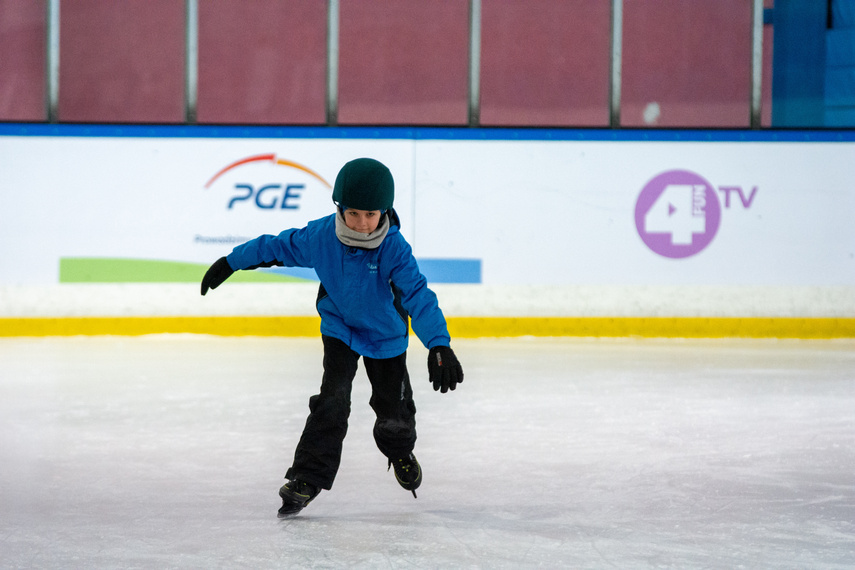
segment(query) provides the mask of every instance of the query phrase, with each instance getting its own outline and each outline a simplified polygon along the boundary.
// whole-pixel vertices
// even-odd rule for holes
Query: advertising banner
[[[224,139],[70,137],[0,137],[3,168],[0,237],[5,245],[0,265],[0,283],[110,282],[174,282],[198,280],[199,272],[237,245],[262,234],[275,234],[334,212],[332,189],[338,169],[351,158],[369,154],[388,165],[396,175],[396,206],[400,213],[403,235],[412,239],[412,141],[346,141],[299,139],[252,140]],[[240,274],[236,279],[265,280],[316,279],[312,270],[281,268]]]
[[[507,284],[654,285],[854,285],[855,276],[855,145],[848,143],[787,143],[588,141],[435,141],[419,141],[416,156],[415,199],[416,241],[422,255],[453,255],[481,259],[484,283]]]

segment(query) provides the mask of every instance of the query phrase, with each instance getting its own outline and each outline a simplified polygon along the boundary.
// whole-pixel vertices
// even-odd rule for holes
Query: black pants
[[[285,478],[298,479],[324,489],[330,489],[339,468],[343,443],[347,430],[351,406],[351,390],[360,355],[352,350],[343,341],[323,335],[324,353],[324,372],[320,392],[309,399],[310,414],[295,453],[294,461]],[[372,395],[369,403],[376,415],[373,433],[378,448],[388,458],[406,457],[413,449],[416,441],[415,410],[412,390],[407,370],[406,353],[387,359],[362,358],[372,389]]]

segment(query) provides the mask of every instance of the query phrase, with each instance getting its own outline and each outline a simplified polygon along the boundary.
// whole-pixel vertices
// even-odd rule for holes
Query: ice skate
[[[389,468],[394,467],[395,476],[399,484],[405,489],[412,492],[414,497],[417,498],[415,490],[420,486],[422,479],[422,472],[419,463],[412,452],[406,458],[389,459]]]
[[[280,487],[279,494],[283,501],[283,505],[278,512],[278,517],[283,518],[297,514],[315,498],[319,494],[320,489],[310,484],[297,480],[293,480]]]

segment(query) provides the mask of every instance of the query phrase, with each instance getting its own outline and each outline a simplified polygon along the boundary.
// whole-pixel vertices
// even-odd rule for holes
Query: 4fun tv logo
[[[232,190],[226,204],[226,209],[251,208],[262,210],[297,210],[301,208],[307,188],[307,184],[318,184],[331,191],[331,185],[319,174],[305,165],[289,160],[280,158],[273,154],[263,154],[240,159],[219,170],[205,185],[206,190],[218,182],[228,180],[227,186]],[[235,178],[235,169],[242,169],[242,173],[248,172],[247,166],[261,166],[285,167],[292,170],[287,181],[271,182],[271,178],[282,180],[285,176],[279,173],[274,174],[264,170],[265,182],[258,182],[260,175],[257,167],[242,178]]]
[[[685,170],[671,170],[658,175],[645,185],[636,201],[635,216],[636,228],[642,240],[649,249],[662,256],[676,259],[690,257],[702,251],[711,243],[718,231],[721,222],[722,210],[715,188],[705,179],[696,173]],[[759,189],[756,185],[748,191],[739,186],[721,186],[716,189],[724,195],[726,210],[736,203],[730,199],[735,192],[738,196],[744,209],[751,208]]]

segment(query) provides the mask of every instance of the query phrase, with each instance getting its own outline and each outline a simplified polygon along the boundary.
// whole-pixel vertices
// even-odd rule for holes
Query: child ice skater
[[[451,348],[446,322],[435,297],[418,267],[410,246],[399,231],[400,222],[393,208],[394,184],[390,169],[374,159],[362,158],[347,162],[336,177],[332,198],[336,206],[336,213],[311,222],[303,228],[285,230],[277,236],[263,235],[239,246],[210,266],[201,283],[201,295],[223,283],[235,270],[282,265],[314,268],[321,282],[316,304],[321,320],[321,332],[324,351],[321,391],[309,399],[310,413],[295,452],[294,461],[284,477],[289,481],[278,491],[282,499],[280,518],[298,513],[324,489],[330,490],[338,470],[350,411],[351,387],[361,355],[373,391],[369,404],[377,415],[373,433],[378,448],[387,458],[399,484],[414,495],[422,480],[422,470],[413,452],[416,439],[415,408],[406,361],[409,319],[416,335],[429,350],[428,373],[434,389],[446,393],[463,381],[463,370]]]

